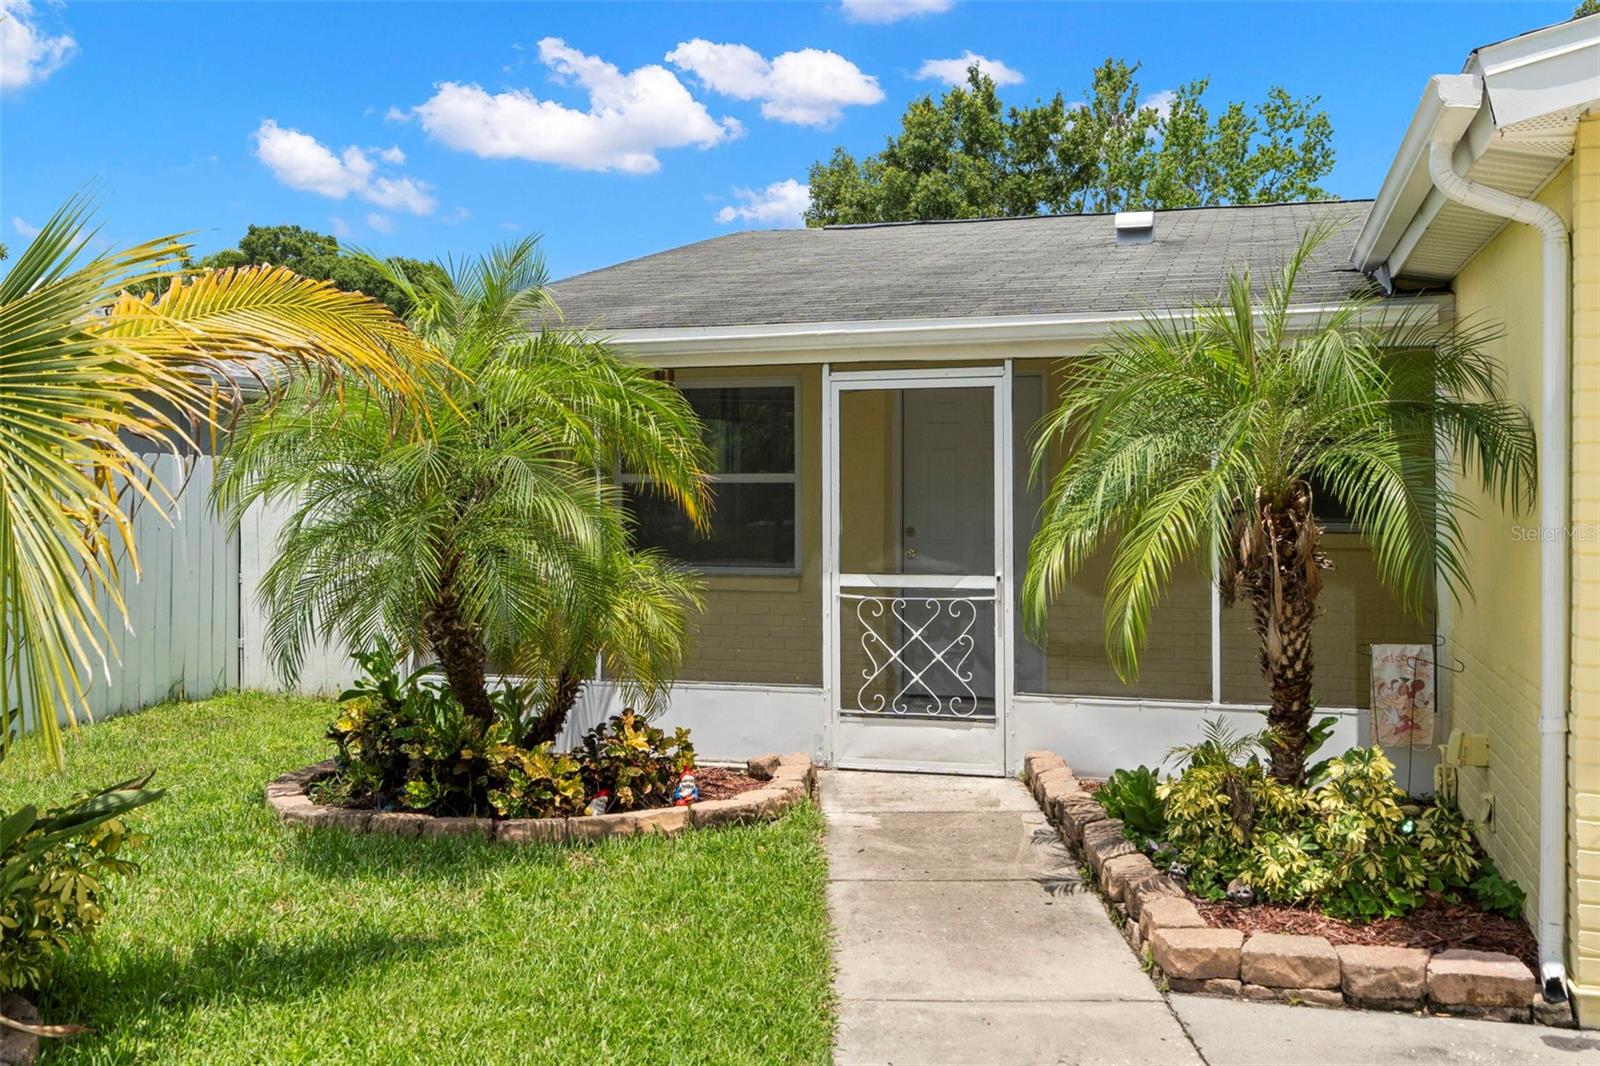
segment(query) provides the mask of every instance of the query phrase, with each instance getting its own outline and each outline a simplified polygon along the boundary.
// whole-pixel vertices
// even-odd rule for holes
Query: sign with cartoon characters
[[[1386,748],[1427,749],[1433,745],[1435,726],[1435,686],[1434,651],[1431,645],[1399,644],[1372,645],[1371,681],[1372,741]]]

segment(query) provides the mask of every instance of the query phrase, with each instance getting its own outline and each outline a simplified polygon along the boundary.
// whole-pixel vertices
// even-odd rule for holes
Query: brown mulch
[[[1211,927],[1237,929],[1247,934],[1259,932],[1324,936],[1333,944],[1350,944],[1413,947],[1434,951],[1463,948],[1516,955],[1537,973],[1537,941],[1524,921],[1486,912],[1473,905],[1432,902],[1404,917],[1382,919],[1365,924],[1349,923],[1302,908],[1267,903],[1242,907],[1230,903],[1193,900]]]
[[[762,787],[766,782],[751,776],[744,771],[728,767],[698,766],[693,771],[700,793],[701,800],[718,800],[732,798],[742,793]]]
[[[762,787],[767,781],[750,776],[743,770],[730,767],[696,765],[692,771],[698,788],[700,801],[730,799],[742,793]],[[673,805],[670,796],[657,802],[644,803],[630,809],[637,810],[654,809]],[[677,783],[675,779],[672,784],[675,789]]]

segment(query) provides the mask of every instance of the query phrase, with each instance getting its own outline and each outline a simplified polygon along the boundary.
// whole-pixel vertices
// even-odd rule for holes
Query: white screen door
[[[826,669],[832,714],[830,741],[836,766],[998,774],[1005,768],[1005,721],[1012,685],[1011,523],[1008,496],[1012,484],[1010,367],[907,371],[826,372],[824,523]]]

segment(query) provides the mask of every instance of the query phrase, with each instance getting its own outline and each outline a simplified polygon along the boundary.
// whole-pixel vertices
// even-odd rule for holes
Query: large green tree
[[[539,692],[526,740],[554,739],[600,654],[634,697],[660,696],[673,679],[685,645],[684,612],[698,600],[693,577],[657,553],[634,550],[619,490],[596,475],[623,466],[640,472],[696,521],[706,518],[708,453],[692,410],[677,388],[589,339],[554,326],[530,335],[529,319],[552,315],[542,262],[531,239],[444,271],[413,276],[391,264],[367,260],[407,297],[410,328],[446,358],[451,370],[428,395],[426,433],[418,440],[397,440],[390,428],[392,402],[382,389],[352,381],[342,410],[330,409],[314,387],[298,384],[246,414],[222,460],[218,493],[235,519],[256,499],[287,503],[292,510],[260,589],[269,608],[269,643],[282,671],[294,675],[309,641],[331,636],[359,649],[385,637],[405,653],[433,657],[467,715],[486,728],[498,715],[485,678],[494,669],[537,680]]]
[[[1209,82],[1203,79],[1184,84],[1159,106],[1141,96],[1136,66],[1110,57],[1094,71],[1086,103],[1069,105],[1060,93],[1029,106],[1004,106],[993,82],[974,65],[966,85],[912,101],[882,152],[859,160],[842,147],[809,169],[811,201],[806,220],[813,225],[1089,212],[1327,198],[1318,183],[1333,167],[1332,126],[1314,98],[1297,98],[1275,86],[1258,105],[1230,102],[1214,116],[1204,102]]]
[[[349,255],[335,237],[294,225],[250,226],[236,246],[215,252],[196,262],[184,260],[183,269],[218,269],[268,264],[286,268],[303,277],[331,281],[339,290],[367,294],[403,316],[411,310],[409,296],[380,269],[364,257]],[[404,257],[389,260],[410,277],[443,276],[443,269],[433,263]],[[135,292],[164,291],[165,279],[146,280],[133,288]]]
[[[1290,328],[1299,271],[1322,235],[1313,235],[1264,293],[1253,290],[1248,272],[1232,274],[1225,297],[1181,315],[1151,317],[1075,364],[1061,404],[1046,420],[1033,462],[1037,472],[1060,451],[1066,457],[1053,479],[1030,550],[1022,600],[1031,631],[1042,632],[1049,604],[1091,557],[1110,551],[1104,606],[1107,649],[1121,677],[1135,677],[1151,614],[1176,567],[1220,555],[1223,593],[1251,605],[1269,699],[1267,745],[1274,777],[1295,784],[1303,778],[1314,701],[1312,638],[1324,571],[1330,567],[1312,497],[1321,490],[1344,508],[1373,552],[1381,579],[1418,613],[1432,608],[1436,577],[1459,590],[1469,588],[1459,517],[1467,504],[1436,473],[1436,456],[1506,504],[1525,508],[1533,498],[1536,474],[1535,437],[1527,412],[1503,396],[1504,372],[1484,350],[1493,330],[1374,321],[1375,301],[1354,297],[1308,328]]]

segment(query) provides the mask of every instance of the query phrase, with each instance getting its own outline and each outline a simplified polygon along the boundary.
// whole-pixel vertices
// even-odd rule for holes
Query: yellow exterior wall
[[[1539,554],[1538,505],[1524,514],[1510,514],[1473,487],[1457,485],[1478,515],[1462,518],[1475,594],[1454,610],[1450,645],[1467,668],[1453,679],[1453,728],[1490,737],[1490,766],[1458,770],[1462,810],[1485,825],[1479,837],[1499,868],[1527,891],[1527,920],[1537,920],[1539,880]],[[1600,271],[1595,264],[1600,257],[1600,126],[1582,122],[1577,161],[1558,173],[1537,198],[1574,225],[1573,436],[1573,735],[1570,774],[1575,822],[1571,836],[1570,970],[1574,983],[1588,987],[1578,1006],[1588,1025],[1600,1018],[1600,717],[1600,544],[1587,543],[1583,531],[1600,529],[1600,352],[1595,351],[1594,334],[1600,332]],[[1497,322],[1505,333],[1490,349],[1506,369],[1509,398],[1525,406],[1537,425],[1542,412],[1542,261],[1538,229],[1510,223],[1455,276],[1456,314],[1461,322]],[[1590,341],[1581,338],[1586,314]]]
[[[1569,754],[1570,833],[1569,838],[1569,974],[1579,990],[1578,1009],[1583,1025],[1600,1026],[1600,118],[1591,117],[1579,123],[1574,161],[1570,168],[1573,239],[1573,317],[1571,334],[1573,375],[1572,557],[1572,679]]]

